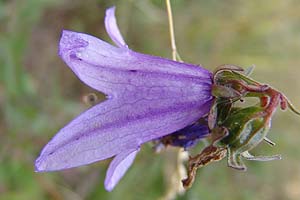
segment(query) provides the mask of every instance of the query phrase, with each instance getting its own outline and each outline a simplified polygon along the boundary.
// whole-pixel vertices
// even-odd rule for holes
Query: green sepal
[[[227,117],[230,113],[233,105],[233,103],[230,99],[222,98],[216,98],[214,101],[209,113],[208,118],[208,125],[210,129],[211,130],[217,126],[221,124],[225,121]]]
[[[251,106],[253,107],[249,107],[241,109],[237,109],[233,110],[225,121],[222,125],[227,128],[230,134],[221,141],[222,143],[230,148],[235,150],[239,152],[243,152],[251,149],[261,142],[265,137],[269,129],[269,124],[265,121],[264,115],[263,108],[259,107]]]
[[[241,96],[241,94],[236,90],[230,87],[228,87],[220,85],[213,85],[212,88],[212,94],[214,97],[221,98],[240,98]]]
[[[247,169],[247,168],[243,162],[241,158],[241,154],[238,153],[234,151],[231,150],[233,149],[228,148],[227,151],[227,162],[229,167],[239,170],[246,171]]]

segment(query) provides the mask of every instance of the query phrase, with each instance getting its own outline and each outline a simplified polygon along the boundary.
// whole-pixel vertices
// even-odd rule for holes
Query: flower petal
[[[140,92],[140,88],[151,90],[155,93],[158,87],[164,86],[166,91],[173,90],[177,90],[177,94],[184,95],[198,95],[199,100],[211,98],[211,73],[207,70],[198,66],[184,63],[177,62],[162,58],[142,54],[134,52],[128,49],[115,47],[92,36],[86,34],[67,31],[63,31],[60,43],[59,54],[66,63],[82,81],[91,87],[111,96],[122,96],[128,98],[135,96],[131,92],[136,91]],[[158,97],[163,97],[161,92]]]
[[[121,34],[117,25],[116,19],[115,16],[115,7],[112,7],[106,10],[105,22],[105,26],[106,30],[110,37],[116,45],[120,47],[124,47],[128,48]]]
[[[183,128],[195,122],[209,111],[211,104],[211,72],[196,66],[133,52],[127,49],[114,47],[92,36],[68,31],[64,31],[60,43],[60,54],[63,59],[81,80],[91,87],[110,95],[109,100],[97,105],[83,113],[58,132],[56,136],[45,146],[36,162],[36,171],[50,171],[64,169],[83,165],[108,158],[119,154],[130,149],[137,149],[141,144],[161,137]]]
[[[137,149],[141,144],[174,132],[192,123],[208,112],[211,102],[201,102],[188,101],[188,99],[178,98],[178,101],[170,99],[158,99],[136,99],[136,102],[128,102],[116,99],[108,100],[93,107],[80,115],[58,132],[55,136],[43,149],[40,156],[36,161],[36,171],[52,171],[75,167],[91,163],[111,157],[127,151],[131,149]]]
[[[119,181],[124,175],[128,169],[132,164],[136,156],[140,149],[136,149],[132,150],[129,150],[120,154],[117,155],[110,164],[110,165],[107,171],[105,181],[105,187],[107,191],[111,191],[116,186]]]

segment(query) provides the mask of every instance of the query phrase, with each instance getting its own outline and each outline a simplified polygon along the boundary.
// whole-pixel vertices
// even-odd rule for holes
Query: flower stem
[[[169,28],[171,44],[172,52],[172,59],[176,61],[179,60],[177,61],[182,61],[177,51],[175,39],[174,29],[173,20],[172,10],[171,7],[170,0],[166,0],[166,4],[168,16]]]

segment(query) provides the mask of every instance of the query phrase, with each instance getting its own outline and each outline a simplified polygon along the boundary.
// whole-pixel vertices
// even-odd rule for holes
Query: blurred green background
[[[166,190],[164,170],[167,162],[166,157],[153,152],[150,145],[144,145],[134,164],[112,193],[104,191],[103,182],[109,161],[104,161],[83,167],[60,172],[44,173],[35,173],[33,164],[41,149],[54,134],[70,120],[88,107],[81,99],[87,94],[94,91],[81,83],[57,55],[57,46],[62,28],[89,33],[109,41],[103,26],[104,11],[108,7],[116,4],[118,23],[125,38],[131,49],[141,52],[170,58],[171,54],[165,2],[161,0],[131,0],[125,1],[81,0],[0,0],[0,200],[53,199],[157,199],[165,194]],[[233,0],[172,0],[177,46],[181,56],[186,62],[201,64],[212,71],[216,66],[226,63],[236,64],[245,67],[255,64],[256,68],[252,76],[257,80],[267,83],[284,92],[294,103],[300,109],[300,0],[255,0],[251,1]],[[264,163],[247,162],[248,171],[244,173],[227,168],[225,161],[212,164],[200,170],[195,183],[191,189],[176,199],[222,199],[226,200],[245,199],[269,199],[276,200],[287,199],[296,200],[300,199],[300,119],[291,113],[278,111],[275,115],[269,137],[278,144],[273,148],[263,143],[255,150],[254,154],[282,154],[283,160]],[[96,93],[101,100],[105,97],[101,94]]]

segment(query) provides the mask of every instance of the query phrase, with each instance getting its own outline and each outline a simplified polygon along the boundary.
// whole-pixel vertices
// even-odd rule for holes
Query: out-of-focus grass
[[[142,52],[166,57],[170,57],[169,36],[164,1],[152,0],[111,1],[97,0],[73,1],[69,0],[61,1],[40,0],[8,1],[1,0],[0,8],[0,126],[0,199],[148,199],[158,199],[165,191],[163,169],[166,161],[162,156],[154,154],[149,145],[144,145],[133,166],[113,192],[109,193],[103,189],[103,182],[107,161],[76,169],[60,172],[35,174],[33,163],[40,150],[55,133],[61,127],[87,107],[82,101],[82,96],[92,91],[95,92],[80,82],[57,56],[57,44],[62,28],[89,33],[109,41],[103,26],[104,9],[116,4],[119,25],[128,43],[132,49]],[[173,0],[173,6],[177,44],[182,57],[186,62],[199,63],[210,69],[224,63],[231,63],[246,67],[253,64],[257,66],[253,75],[256,79],[270,84],[282,91],[299,107],[300,79],[300,42],[299,38],[300,32],[300,4],[297,0],[276,1],[272,0],[258,1],[219,0],[205,1],[193,1]],[[270,136],[278,145],[273,149],[264,144],[255,150],[255,154],[283,154],[283,160],[266,163],[247,162],[249,169],[247,173],[243,173],[229,169],[224,161],[200,169],[194,186],[179,199],[299,199],[300,176],[299,119],[288,112],[278,112],[274,118]],[[104,95],[98,94],[101,100]]]

